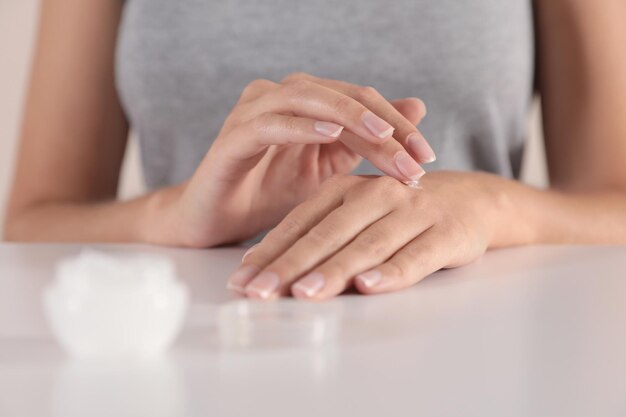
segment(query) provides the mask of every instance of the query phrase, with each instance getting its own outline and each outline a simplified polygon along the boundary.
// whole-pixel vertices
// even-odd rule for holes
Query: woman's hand
[[[354,169],[363,156],[385,173],[403,181],[418,180],[424,173],[418,162],[431,162],[435,155],[415,126],[425,114],[425,107],[420,100],[412,98],[389,102],[370,87],[361,87],[338,81],[320,79],[304,74],[296,74],[288,77],[279,84],[264,80],[253,81],[244,91],[239,101],[228,117],[218,137],[192,179],[173,193],[157,198],[147,225],[153,232],[147,240],[156,243],[203,247],[243,240],[274,225],[296,205],[315,192],[323,181],[332,175],[346,174]]]
[[[499,235],[505,223],[502,213],[511,213],[510,204],[500,188],[505,180],[489,174],[475,173],[437,172],[422,177],[419,188],[411,188],[390,177],[333,177],[324,184],[316,195],[298,206],[256,246],[245,255],[241,266],[230,278],[228,287],[254,298],[268,299],[291,293],[298,298],[324,299],[337,295],[354,285],[359,292],[368,294],[399,290],[412,285],[439,269],[464,265],[480,257],[488,247],[507,244]]]

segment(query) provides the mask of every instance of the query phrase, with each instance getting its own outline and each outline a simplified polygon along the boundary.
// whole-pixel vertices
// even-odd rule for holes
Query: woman
[[[128,241],[203,248],[245,240],[279,223],[244,259],[229,281],[230,288],[255,298],[272,298],[290,293],[301,298],[324,299],[338,294],[353,285],[365,295],[406,288],[436,270],[467,264],[491,248],[528,244],[555,243],[607,244],[626,243],[626,19],[626,4],[621,0],[490,1],[332,1],[243,0],[236,2],[141,0],[86,2],[79,0],[47,0],[43,5],[39,37],[6,231],[8,239],[28,241]],[[539,191],[517,182],[529,103],[535,77],[542,99],[551,188]],[[139,133],[149,194],[128,202],[114,201],[129,125]],[[432,162],[436,156],[422,134],[429,138],[438,157],[427,176],[419,164]],[[357,173],[386,173],[386,177],[349,175],[364,157]]]

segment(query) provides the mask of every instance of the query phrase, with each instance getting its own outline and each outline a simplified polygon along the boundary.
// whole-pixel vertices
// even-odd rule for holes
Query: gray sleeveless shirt
[[[279,80],[288,73],[302,71],[315,75],[375,87],[388,99],[414,96],[422,98],[427,103],[428,115],[420,127],[439,157],[428,169],[483,170],[509,177],[518,176],[526,131],[526,118],[532,91],[534,65],[532,8],[530,0],[232,0],[126,0],[118,41],[116,75],[118,90],[127,115],[140,140],[145,178],[150,188],[178,183],[190,177],[215,138],[224,120],[246,84],[257,78]],[[357,171],[371,173],[378,172],[365,161]]]

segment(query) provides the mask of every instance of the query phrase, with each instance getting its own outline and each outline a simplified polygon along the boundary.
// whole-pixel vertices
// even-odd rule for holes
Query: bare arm
[[[598,3],[582,0],[558,0],[554,1],[536,1],[539,48],[538,64],[540,88],[543,106],[546,141],[551,183],[559,189],[577,191],[592,191],[626,189],[626,54],[624,48],[626,44],[626,2],[619,0],[604,0]]]
[[[37,51],[28,97],[16,175],[6,221],[6,236],[9,240],[32,241],[128,242],[134,241],[187,246],[211,246],[246,239],[274,224],[299,201],[318,188],[320,183],[330,175],[350,172],[363,156],[384,172],[401,180],[412,180],[424,173],[418,162],[432,161],[434,154],[416,127],[425,111],[423,103],[413,98],[389,102],[372,88],[295,73],[278,83],[255,79],[246,87],[204,160],[190,181],[154,192],[129,202],[115,201],[128,128],[114,85],[114,52],[123,1],[44,0]],[[268,146],[285,152],[267,152]],[[302,172],[295,181],[291,180],[294,172]],[[311,152],[300,152],[302,146],[310,147]]]
[[[626,3],[620,0],[593,2],[582,0],[559,0],[555,1],[535,1],[538,48],[538,76],[543,108],[545,138],[551,185],[551,192],[528,192],[519,202],[524,209],[521,215],[529,217],[534,242],[626,243],[626,52]]]
[[[113,70],[114,48],[122,6],[122,1],[87,2],[76,0],[45,0],[42,4],[37,47],[24,119],[17,168],[7,216],[6,238],[13,240],[83,240],[120,241],[135,240],[138,202],[114,203],[128,129],[114,86]]]

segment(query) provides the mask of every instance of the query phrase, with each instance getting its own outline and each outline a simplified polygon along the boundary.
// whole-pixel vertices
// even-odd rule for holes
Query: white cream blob
[[[184,320],[188,302],[188,293],[186,287],[176,279],[175,267],[172,261],[165,257],[153,255],[132,255],[116,256],[92,250],[84,250],[78,256],[60,261],[55,270],[55,281],[44,291],[44,308],[53,333],[60,344],[71,354],[77,356],[141,356],[158,354],[166,350],[175,338]]]

